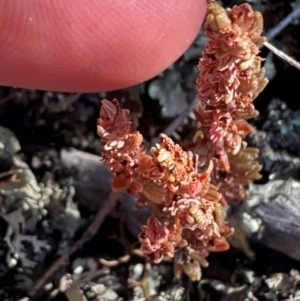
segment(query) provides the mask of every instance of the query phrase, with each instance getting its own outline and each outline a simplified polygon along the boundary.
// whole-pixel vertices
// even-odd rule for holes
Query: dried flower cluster
[[[261,60],[258,56],[259,46],[264,40],[260,35],[262,30],[262,19],[260,14],[253,12],[249,5],[240,5],[226,11],[213,1],[208,4],[208,14],[205,26],[208,41],[199,65],[200,73],[199,80],[199,104],[194,111],[200,125],[197,141],[181,147],[164,134],[160,134],[160,142],[147,153],[143,144],[143,137],[128,120],[129,111],[121,109],[117,100],[103,100],[98,121],[98,133],[101,138],[103,160],[113,174],[112,188],[116,191],[125,191],[138,197],[137,208],[149,203],[153,209],[152,214],[148,220],[147,225],[143,226],[139,238],[142,250],[150,261],[157,263],[164,259],[174,259],[175,274],[180,274],[183,270],[193,281],[201,278],[201,266],[207,265],[205,258],[209,251],[222,251],[230,248],[225,238],[233,232],[224,220],[224,204],[228,201],[240,199],[246,195],[242,185],[248,184],[250,180],[258,178],[260,167],[255,161],[257,150],[246,146],[242,140],[253,128],[244,120],[257,115],[252,103],[254,99],[267,83],[264,77],[264,69],[260,67]]]
[[[260,178],[259,172],[261,168],[256,161],[258,150],[254,148],[248,148],[243,140],[245,136],[253,130],[251,125],[245,120],[259,115],[253,105],[253,101],[264,88],[268,82],[265,76],[265,69],[260,66],[262,60],[259,56],[259,47],[266,40],[261,35],[263,27],[263,20],[260,12],[254,12],[248,4],[243,4],[226,10],[214,1],[209,1],[207,19],[205,25],[205,33],[208,39],[198,66],[200,73],[198,80],[199,87],[198,96],[200,101],[194,112],[200,124],[199,140],[197,145],[198,151],[204,156],[203,160],[214,160],[213,182],[223,194],[225,201],[238,201],[246,197],[246,193],[243,187],[253,180]]]

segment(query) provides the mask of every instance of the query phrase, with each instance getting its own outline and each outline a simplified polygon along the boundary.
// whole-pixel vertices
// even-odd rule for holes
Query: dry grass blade
[[[276,55],[291,65],[299,70],[300,70],[300,63],[280,50],[273,45],[266,41],[265,43],[264,41],[264,46],[265,46],[269,49]]]

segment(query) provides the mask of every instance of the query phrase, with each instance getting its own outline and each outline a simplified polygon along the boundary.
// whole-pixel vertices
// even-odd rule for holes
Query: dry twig
[[[266,34],[266,36],[267,40],[271,40],[282,31],[285,27],[289,25],[293,19],[299,15],[300,15],[300,6],[297,6],[292,12],[281,21],[272,29]]]
[[[175,131],[178,127],[183,121],[186,117],[188,117],[192,110],[194,109],[198,102],[198,100],[199,99],[195,98],[192,103],[187,106],[168,126],[164,131],[165,134],[169,136],[171,135],[173,131]]]
[[[111,211],[115,207],[117,200],[119,196],[119,193],[112,192],[99,210],[94,220],[86,230],[78,241],[63,255],[55,262],[48,269],[41,277],[36,283],[30,293],[30,296],[34,296],[42,287],[52,274],[63,264],[68,260],[69,256],[79,249],[94,236],[103,222],[105,218]]]

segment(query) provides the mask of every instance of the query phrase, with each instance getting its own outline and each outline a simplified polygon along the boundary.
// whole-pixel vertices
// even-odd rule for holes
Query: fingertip
[[[0,2],[0,22],[1,32],[0,83],[4,85],[47,90],[87,92],[104,91],[112,90],[129,86],[142,82],[154,76],[166,68],[180,56],[193,41],[203,21],[205,10],[205,0],[173,1],[163,0],[159,1],[135,0],[130,1],[90,0],[31,0],[22,3],[17,0]]]

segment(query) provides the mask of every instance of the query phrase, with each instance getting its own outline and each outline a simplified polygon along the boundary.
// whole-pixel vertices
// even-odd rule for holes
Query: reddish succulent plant
[[[201,266],[207,266],[205,258],[209,251],[223,251],[230,248],[225,238],[233,233],[233,229],[228,226],[224,219],[224,206],[227,202],[240,200],[247,197],[244,187],[252,180],[259,178],[260,167],[256,160],[258,153],[257,149],[247,147],[243,140],[246,135],[252,131],[252,126],[245,121],[257,115],[252,102],[267,83],[259,54],[259,47],[264,40],[261,36],[262,28],[262,15],[253,11],[249,5],[245,4],[225,10],[214,1],[209,1],[205,30],[208,40],[199,64],[200,75],[198,79],[199,89],[198,93],[199,103],[194,112],[199,122],[199,131],[193,143],[185,143],[183,147],[175,143],[164,134],[160,134],[160,142],[151,148],[150,154],[146,154],[142,136],[128,119],[129,110],[121,109],[116,98],[111,102],[103,99],[98,124],[98,133],[101,138],[103,160],[113,174],[112,189],[116,191],[125,191],[138,197],[137,207],[151,205],[153,210],[147,224],[143,226],[139,237],[141,248],[148,260],[157,263],[165,259],[174,259],[174,270],[176,275],[183,271],[194,281],[201,278]]]

